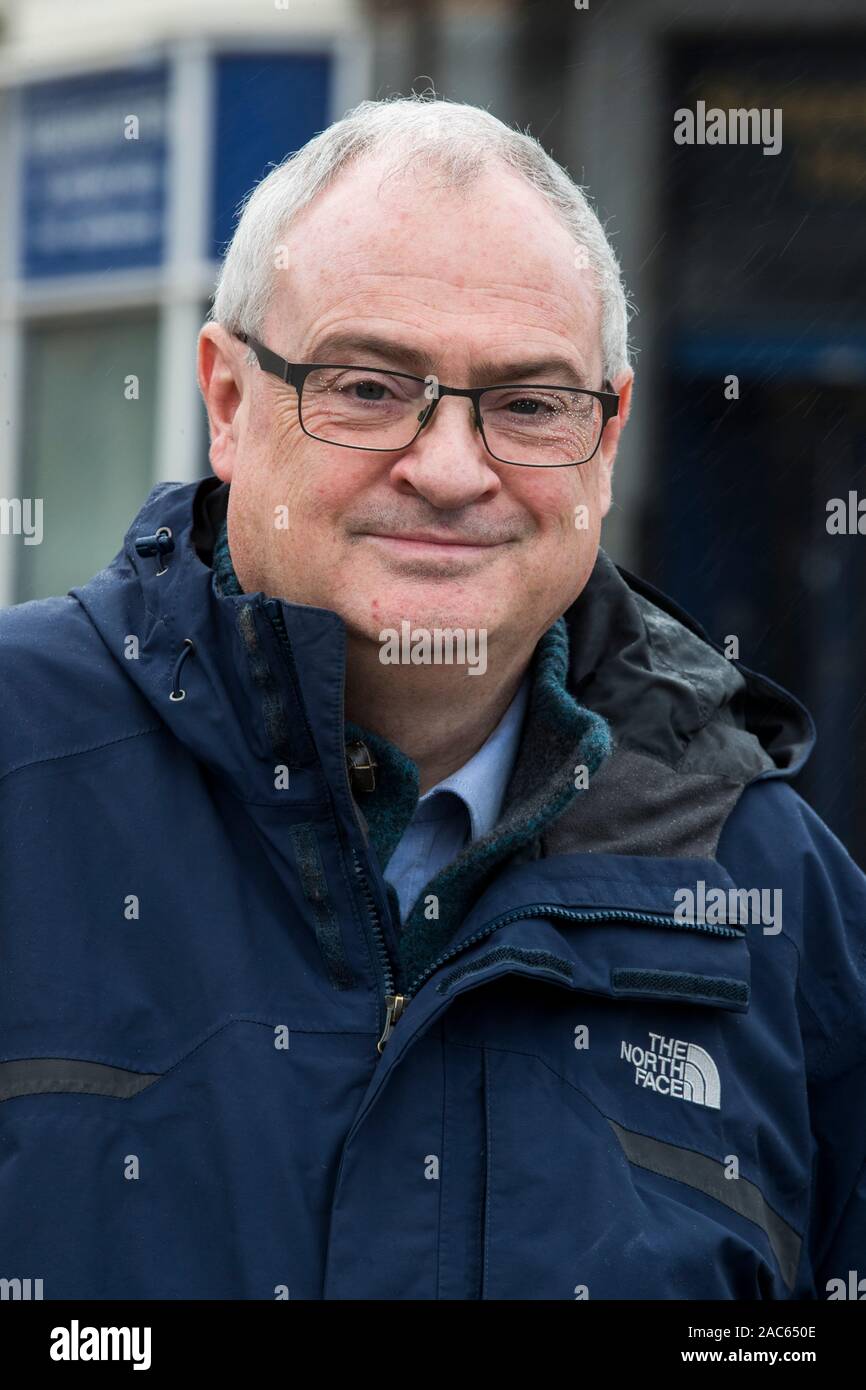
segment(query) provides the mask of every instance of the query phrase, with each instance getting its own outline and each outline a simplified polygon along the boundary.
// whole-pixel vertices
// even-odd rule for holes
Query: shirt
[[[384,877],[397,891],[402,921],[407,917],[421,890],[440,869],[454,860],[469,841],[479,839],[493,829],[499,816],[506,787],[516,758],[529,692],[529,679],[527,675],[501,720],[476,753],[460,768],[438,783],[419,798],[415,813],[388,862]]]

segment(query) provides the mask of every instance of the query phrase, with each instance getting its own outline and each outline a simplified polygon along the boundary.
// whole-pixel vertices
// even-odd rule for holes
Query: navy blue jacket
[[[73,593],[0,613],[0,1278],[42,1278],[45,1298],[444,1299],[815,1299],[866,1266],[866,879],[789,783],[814,741],[806,711],[779,687],[725,658],[681,609],[600,555],[585,592],[538,645],[523,738],[498,827],[429,883],[402,927],[381,873],[417,798],[417,768],[376,733],[344,724],[345,629],[337,614],[239,591],[224,544],[225,487],[214,480],[154,489],[110,566]],[[375,777],[347,767],[347,743],[354,762],[375,756]]]

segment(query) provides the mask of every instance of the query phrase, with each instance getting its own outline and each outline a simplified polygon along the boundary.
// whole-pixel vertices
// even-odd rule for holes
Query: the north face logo
[[[718,1070],[711,1056],[698,1045],[649,1032],[649,1047],[645,1048],[625,1041],[621,1045],[621,1059],[635,1068],[635,1084],[668,1095],[712,1108],[720,1108],[720,1080]]]

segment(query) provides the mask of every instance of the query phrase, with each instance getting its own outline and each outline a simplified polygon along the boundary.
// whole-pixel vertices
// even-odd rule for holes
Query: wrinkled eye
[[[360,399],[377,401],[382,400],[386,389],[383,381],[368,379],[353,383],[349,389]]]

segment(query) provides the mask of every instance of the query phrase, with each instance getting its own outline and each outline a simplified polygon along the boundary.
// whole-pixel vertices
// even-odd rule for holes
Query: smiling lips
[[[414,532],[398,535],[368,533],[368,538],[407,552],[423,553],[432,551],[441,556],[451,553],[458,554],[477,550],[494,548],[507,542],[499,541],[479,541],[467,539],[458,539],[445,535],[420,532]]]

